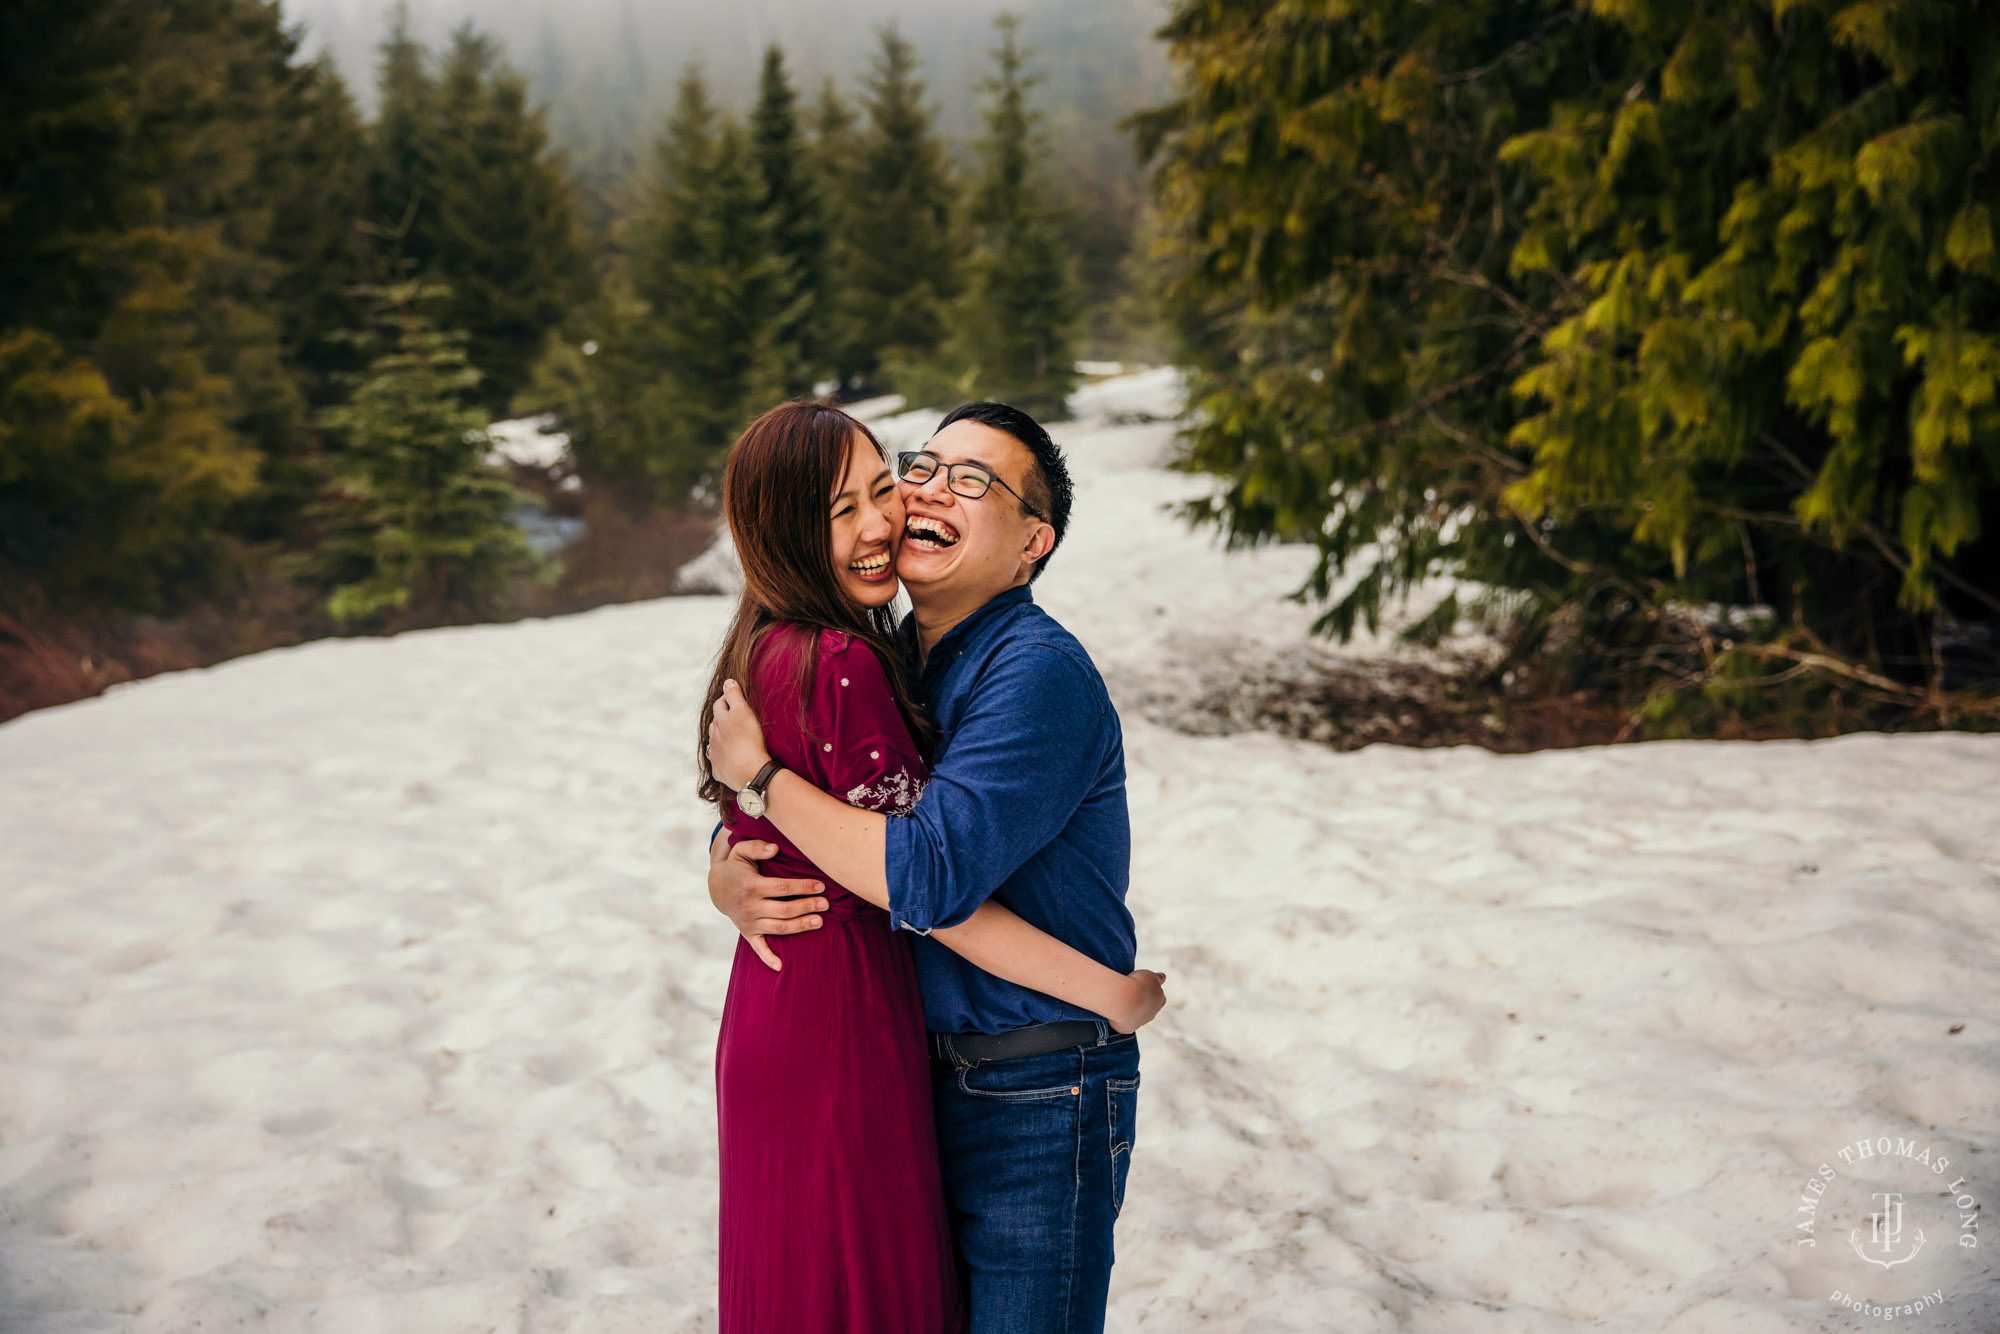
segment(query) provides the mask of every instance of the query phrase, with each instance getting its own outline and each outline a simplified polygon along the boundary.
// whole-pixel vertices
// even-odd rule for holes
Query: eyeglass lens
[[[946,467],[948,487],[954,492],[967,498],[975,499],[983,497],[989,488],[992,480],[983,470],[972,464],[953,464]],[[920,485],[928,482],[938,468],[940,461],[925,452],[905,452],[899,455],[902,479]]]

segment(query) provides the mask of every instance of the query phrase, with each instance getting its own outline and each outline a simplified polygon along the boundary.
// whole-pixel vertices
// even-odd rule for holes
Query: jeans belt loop
[[[1108,1022],[1100,1019],[1097,1023],[1098,1034],[1095,1045],[1100,1047],[1106,1044],[1108,1040],[1109,1028]]]

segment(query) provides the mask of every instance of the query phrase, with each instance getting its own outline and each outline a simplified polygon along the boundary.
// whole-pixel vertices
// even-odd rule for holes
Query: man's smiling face
[[[903,539],[895,569],[915,602],[977,597],[976,605],[1028,579],[1034,561],[1050,549],[1054,535],[1049,525],[1025,510],[1014,492],[1025,492],[1034,462],[1030,450],[1008,433],[975,421],[962,419],[943,428],[923,447],[943,463],[924,484],[899,483],[905,510]],[[978,463],[1000,479],[981,498],[971,499],[952,492],[947,484],[948,464]]]

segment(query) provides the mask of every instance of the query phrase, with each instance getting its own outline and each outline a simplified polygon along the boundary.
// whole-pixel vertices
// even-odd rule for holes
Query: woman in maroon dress
[[[720,1160],[720,1327],[722,1334],[951,1334],[964,1324],[936,1157],[923,1010],[906,937],[890,931],[886,913],[828,879],[769,823],[743,815],[702,758],[702,796],[719,804],[732,843],[755,838],[778,846],[766,873],[823,882],[827,905],[819,931],[738,943],[721,1024],[716,1065]],[[702,713],[703,730],[725,680],[746,682],[773,758],[851,804],[892,814],[908,812],[923,786],[929,733],[893,639],[894,557],[904,529],[901,503],[877,441],[860,422],[826,405],[791,402],[763,414],[733,446],[724,485],[725,509],[746,583]],[[1145,988],[1050,939],[990,900],[966,924],[935,936],[995,972],[1135,1027],[1158,1009]]]

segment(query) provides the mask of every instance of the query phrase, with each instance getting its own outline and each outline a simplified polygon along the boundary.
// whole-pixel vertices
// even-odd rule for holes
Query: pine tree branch
[[[1854,521],[1855,528],[1901,576],[1908,577],[1910,562],[1892,540],[1867,518],[1861,517]],[[2000,600],[1965,580],[1946,565],[1939,563],[1930,567],[1935,575],[1993,612],[2000,613]],[[1809,485],[1816,479],[1813,471],[1773,435],[1765,431],[1760,438],[1794,469],[1802,482]],[[1810,535],[1810,530],[1794,516],[1786,516],[1783,521]],[[1779,522],[1778,516],[1772,516],[1754,516],[1760,521]]]
[[[1581,12],[1576,9],[1565,9],[1542,23],[1534,32],[1516,42],[1490,61],[1467,70],[1436,76],[1435,83],[1439,86],[1469,85],[1478,81],[1495,70],[1527,54],[1559,30],[1577,21]]]
[[[1523,330],[1506,351],[1485,365],[1429,392],[1416,402],[1386,417],[1355,427],[1333,433],[1326,439],[1343,442],[1359,440],[1399,430],[1420,415],[1428,413],[1441,403],[1474,387],[1517,362],[1522,351],[1534,337],[1533,331]]]

